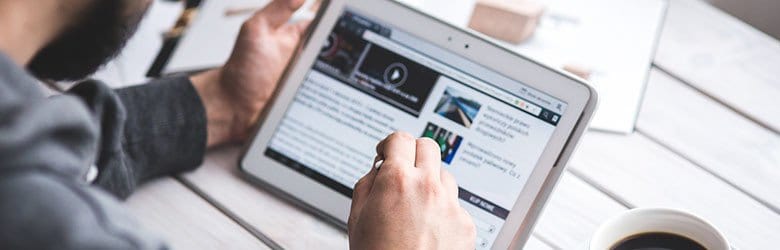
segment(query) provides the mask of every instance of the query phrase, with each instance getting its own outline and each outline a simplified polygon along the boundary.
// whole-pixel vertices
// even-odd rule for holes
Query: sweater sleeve
[[[114,118],[102,118],[92,110],[106,111],[120,106],[96,105],[107,108],[91,107],[72,95],[60,95],[46,99],[35,87],[36,81],[0,53],[0,249],[167,249],[158,237],[145,233],[115,197],[86,183],[83,178],[87,168],[94,163],[102,128],[94,121],[101,120],[114,120]]]
[[[102,120],[98,121],[101,125],[100,151],[96,163],[100,173],[94,183],[121,198],[129,196],[136,187],[151,179],[194,169],[202,163],[205,151],[207,138],[205,109],[195,89],[186,77],[160,79],[143,85],[114,90],[96,82],[84,82],[68,91],[81,97]]]

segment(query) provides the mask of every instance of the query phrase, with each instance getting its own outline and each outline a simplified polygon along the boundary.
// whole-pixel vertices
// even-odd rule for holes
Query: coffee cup
[[[721,232],[711,224],[698,216],[682,211],[664,208],[639,208],[630,210],[608,220],[597,229],[589,243],[589,250],[638,249],[695,249],[726,250],[730,249],[728,242]]]

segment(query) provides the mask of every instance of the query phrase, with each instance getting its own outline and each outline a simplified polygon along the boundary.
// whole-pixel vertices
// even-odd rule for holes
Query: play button
[[[384,80],[386,84],[390,84],[394,87],[398,87],[404,84],[408,76],[408,72],[407,68],[404,64],[398,63],[394,63],[387,67],[384,73]]]
[[[393,70],[391,74],[390,79],[391,81],[395,81],[401,78],[401,75],[399,70]]]

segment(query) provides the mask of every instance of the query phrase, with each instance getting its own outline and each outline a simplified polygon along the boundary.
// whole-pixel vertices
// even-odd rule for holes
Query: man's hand
[[[350,216],[348,223],[348,232],[351,249],[475,249],[475,227],[469,215],[458,203],[458,188],[453,176],[441,167],[440,150],[438,144],[428,138],[417,139],[406,133],[397,133],[391,135],[377,145],[376,151],[379,159],[384,159],[380,170],[374,168],[355,185]]]
[[[282,74],[307,27],[309,22],[291,24],[287,23],[293,13],[303,4],[304,0],[274,0],[244,23],[236,42],[231,56],[223,67],[193,76],[192,81],[202,100],[206,109],[208,124],[208,145],[212,146],[225,143],[241,141],[247,137],[258,120],[260,113],[273,93]]]

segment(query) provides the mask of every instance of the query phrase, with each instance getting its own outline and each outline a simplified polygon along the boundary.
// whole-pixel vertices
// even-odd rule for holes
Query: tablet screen
[[[455,54],[389,26],[348,10],[339,19],[270,140],[265,155],[349,197],[357,180],[369,171],[375,156],[375,144],[394,131],[404,131],[420,136],[433,138],[441,147],[442,166],[455,176],[459,185],[459,197],[462,204],[474,218],[478,231],[477,248],[489,248],[492,244],[549,140],[566,106],[564,102],[484,68]]]

